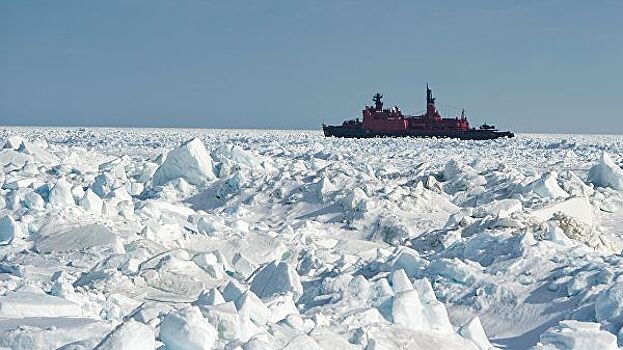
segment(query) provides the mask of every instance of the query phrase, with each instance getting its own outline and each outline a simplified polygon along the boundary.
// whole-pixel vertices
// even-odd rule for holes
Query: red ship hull
[[[419,137],[454,138],[464,140],[487,140],[505,137],[510,138],[514,137],[513,133],[509,131],[487,130],[474,129],[466,130],[424,130],[410,129],[395,131],[377,131],[355,127],[337,126],[329,126],[323,125],[323,132],[326,137],[359,138],[390,137]]]

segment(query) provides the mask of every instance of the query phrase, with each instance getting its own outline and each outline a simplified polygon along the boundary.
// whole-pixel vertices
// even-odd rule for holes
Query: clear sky
[[[320,0],[315,1],[153,0],[0,0],[0,125],[119,126],[233,128],[319,128],[322,121],[339,124],[345,118],[359,116],[363,104],[371,104],[372,93],[383,92],[386,104],[399,104],[404,112],[415,113],[425,109],[425,83],[430,83],[442,111],[452,117],[464,106],[473,124],[487,121],[505,129],[527,132],[623,133],[623,0],[489,0],[424,1]]]

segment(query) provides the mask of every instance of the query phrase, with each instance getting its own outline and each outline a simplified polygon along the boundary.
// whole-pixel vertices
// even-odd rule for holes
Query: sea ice
[[[488,349],[494,346],[510,349],[614,348],[622,326],[621,288],[623,233],[621,226],[623,195],[623,171],[619,167],[623,146],[622,137],[574,135],[519,135],[512,139],[468,142],[444,139],[393,138],[360,140],[325,138],[320,132],[167,129],[11,128],[0,128],[0,185],[0,347],[19,350],[116,348],[223,349],[343,348],[348,349]]]

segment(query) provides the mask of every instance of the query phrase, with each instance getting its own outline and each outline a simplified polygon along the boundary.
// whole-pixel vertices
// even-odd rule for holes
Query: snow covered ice
[[[426,139],[325,139],[319,132],[275,131],[65,128],[11,128],[0,129],[0,348],[17,349],[449,349],[618,349],[623,340],[623,136],[520,135],[512,139],[473,141]]]

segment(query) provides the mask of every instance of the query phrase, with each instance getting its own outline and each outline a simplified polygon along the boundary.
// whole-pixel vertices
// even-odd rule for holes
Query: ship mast
[[[435,98],[433,97],[431,89],[430,89],[428,83],[426,87],[427,93],[427,108],[426,115],[431,117],[436,113],[435,102]]]
[[[373,101],[375,104],[375,109],[378,111],[382,111],[383,106],[383,102],[381,100],[383,97],[383,95],[377,92],[373,97]]]

